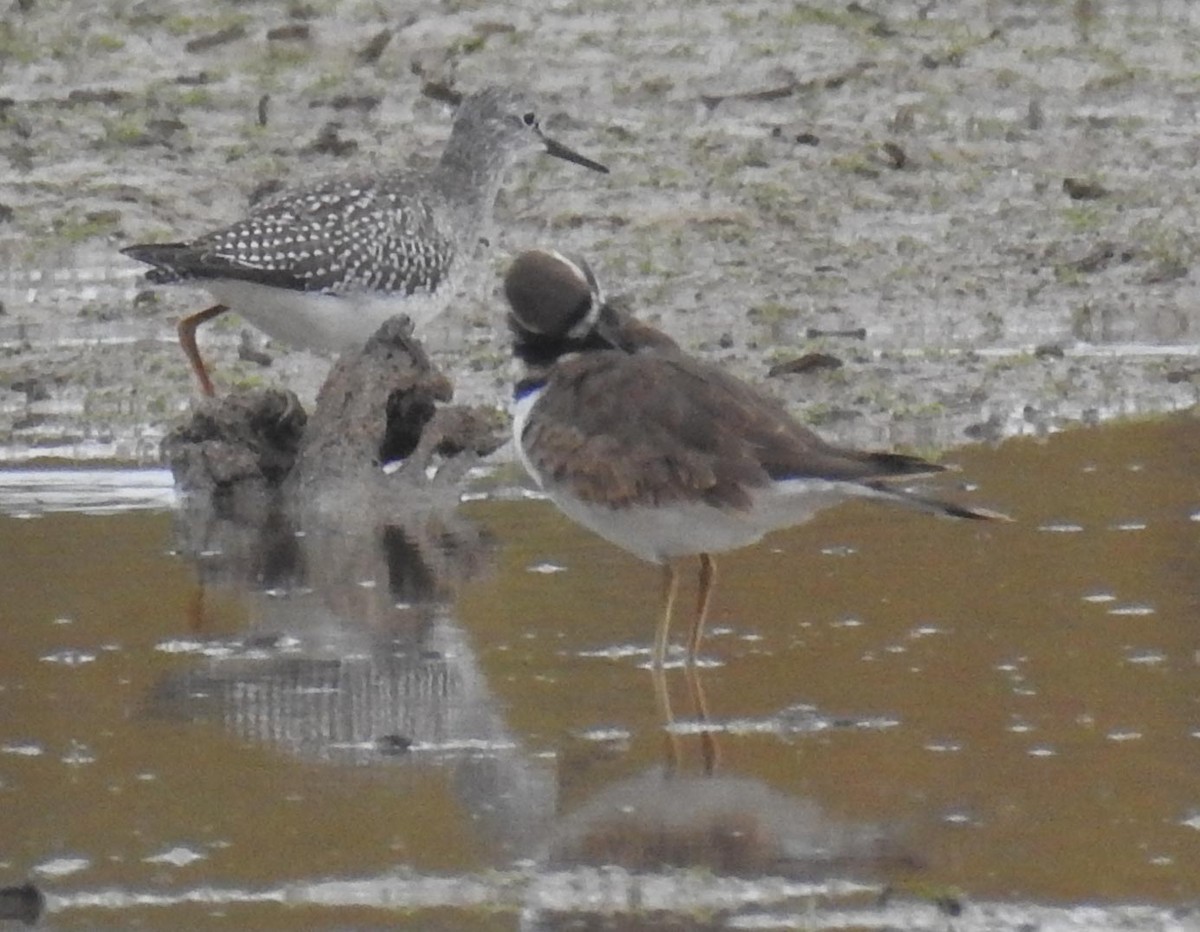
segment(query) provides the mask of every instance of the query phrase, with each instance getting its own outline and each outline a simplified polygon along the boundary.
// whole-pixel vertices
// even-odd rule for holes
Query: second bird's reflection
[[[677,722],[667,677],[662,671],[650,671],[665,738],[663,766],[610,784],[555,824],[545,855],[548,866],[613,865],[640,872],[679,868],[703,868],[721,876],[778,877],[817,882],[833,879],[866,879],[915,866],[914,857],[902,850],[886,829],[873,824],[849,822],[829,815],[818,802],[784,793],[755,778],[722,773],[717,725],[712,724],[700,674],[695,668],[684,669],[691,719]]]

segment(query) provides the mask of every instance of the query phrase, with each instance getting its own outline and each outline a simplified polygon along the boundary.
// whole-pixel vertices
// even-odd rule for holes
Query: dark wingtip
[[[1015,519],[1008,515],[994,510],[981,508],[971,508],[948,503],[941,503],[943,511],[947,516],[972,520],[996,521],[1006,523],[1015,523]]]
[[[141,262],[157,266],[168,266],[173,255],[187,245],[182,243],[142,243],[129,245],[119,249],[120,253]]]
[[[974,508],[949,502],[939,498],[929,497],[905,490],[888,489],[884,483],[870,483],[871,487],[881,492],[888,492],[898,499],[915,507],[949,517],[969,520],[994,521],[1013,524],[1016,520],[1004,513],[985,508]]]
[[[971,520],[980,520],[1012,523],[1016,520],[1004,513],[985,508],[975,508],[946,501],[940,498],[926,496],[910,490],[895,487],[895,480],[920,476],[921,472],[914,472],[907,475],[899,473],[873,479],[865,483],[868,487],[915,507],[950,517]],[[925,474],[940,472],[955,468],[929,463],[918,458],[905,456],[901,454],[876,454],[872,456],[892,456],[910,461],[910,465],[915,469],[922,463],[926,467]]]
[[[931,475],[947,471],[949,467],[929,461],[915,455],[885,452],[872,452],[867,455],[869,464],[879,470],[872,478],[877,481],[884,481],[926,475]]]
[[[119,250],[121,254],[151,266],[144,277],[152,284],[167,284],[176,282],[187,276],[188,271],[180,261],[180,256],[187,247],[186,243],[142,243],[124,247]]]
[[[958,466],[933,463],[912,455],[888,453],[871,454],[872,463],[885,464],[891,470],[888,475],[875,478],[869,485],[881,491],[888,491],[893,480],[958,470]],[[906,492],[903,495],[906,499],[950,517],[972,520],[982,520],[1012,523],[1016,520],[1004,513],[984,508],[974,508]]]

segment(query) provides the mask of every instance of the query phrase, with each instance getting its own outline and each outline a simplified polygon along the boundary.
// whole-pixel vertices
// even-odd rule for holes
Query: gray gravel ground
[[[469,90],[491,82],[525,84],[543,100],[552,134],[611,165],[608,178],[544,159],[515,168],[498,210],[497,271],[517,249],[549,244],[588,256],[612,292],[631,291],[646,316],[741,374],[761,379],[773,363],[820,350],[844,366],[770,380],[800,415],[840,441],[933,448],[1193,405],[1197,397],[1195,118],[1200,97],[1200,12],[1188,1],[1136,2],[787,3],[759,2],[364,3],[329,0],[275,4],[20,0],[0,20],[0,437],[4,459],[43,455],[153,461],[163,429],[186,410],[193,389],[171,325],[207,297],[189,289],[148,289],[116,248],[133,241],[194,235],[237,217],[256,185],[379,162],[425,163],[441,149],[451,112],[421,92],[431,82]],[[466,401],[505,403],[509,374],[499,299],[483,293],[462,302],[435,329],[430,342]],[[263,340],[232,317],[201,332],[223,384],[282,383],[313,393],[328,363],[273,345],[269,369],[237,353]]]

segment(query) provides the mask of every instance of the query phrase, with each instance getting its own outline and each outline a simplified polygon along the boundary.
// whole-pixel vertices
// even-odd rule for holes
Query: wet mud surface
[[[194,235],[237,216],[260,184],[377,163],[427,164],[448,134],[450,112],[422,89],[519,82],[545,100],[551,132],[613,167],[604,179],[546,159],[516,167],[498,209],[495,265],[528,246],[555,246],[587,256],[611,292],[631,291],[641,312],[697,350],[752,378],[807,353],[824,353],[843,363],[770,380],[799,414],[843,442],[936,448],[1195,404],[1197,388],[1195,108],[1197,13],[1188,2],[889,4],[875,13],[857,4],[703,3],[653,9],[621,2],[491,8],[448,3],[405,12],[329,2],[280,9],[224,5],[201,14],[171,5],[21,3],[0,29],[0,302],[0,443],[8,460],[40,456],[156,462],[162,436],[185,412],[195,391],[174,340],[173,322],[206,300],[200,291],[147,288],[115,249],[132,241]],[[428,334],[437,362],[454,375],[459,401],[503,406],[509,388],[501,303],[486,282]],[[230,317],[200,332],[222,388],[278,385],[312,400],[329,362],[274,346]]]

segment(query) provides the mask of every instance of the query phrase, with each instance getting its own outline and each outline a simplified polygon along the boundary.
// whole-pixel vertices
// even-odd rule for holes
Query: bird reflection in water
[[[245,742],[267,745],[294,757],[336,765],[392,767],[402,786],[430,766],[448,771],[452,789],[468,812],[476,813],[502,859],[530,849],[555,807],[555,780],[549,765],[526,751],[503,719],[503,707],[491,692],[468,635],[454,613],[454,596],[463,584],[490,571],[495,550],[492,536],[456,511],[457,492],[448,507],[422,508],[403,521],[394,516],[378,526],[350,527],[338,523],[309,522],[303,529],[285,514],[247,523],[208,515],[182,517],[180,550],[195,559],[202,589],[238,590],[252,615],[246,631],[232,637],[213,634],[198,639],[200,659],[160,681],[147,703],[148,714],[155,718],[214,724]]]
[[[609,785],[555,825],[545,856],[548,866],[614,865],[639,873],[684,868],[702,868],[718,875],[750,878],[777,877],[815,883],[837,880],[869,880],[897,869],[912,869],[915,860],[898,846],[886,830],[876,825],[846,822],[826,813],[816,801],[788,795],[753,777],[721,774],[716,728],[711,724],[699,671],[688,667],[685,673],[694,721],[679,724],[674,717],[666,676],[660,671],[652,671],[659,710],[665,728],[665,760],[662,767]],[[695,740],[698,767],[691,773],[686,758],[690,738]]]

